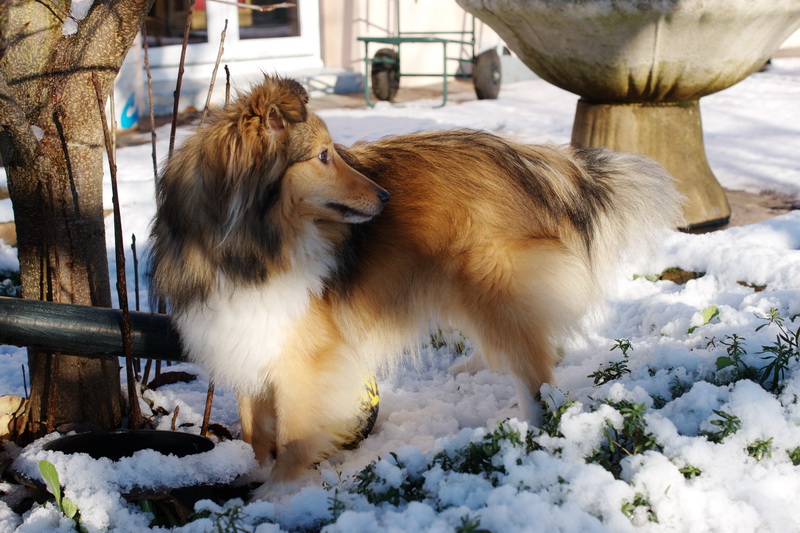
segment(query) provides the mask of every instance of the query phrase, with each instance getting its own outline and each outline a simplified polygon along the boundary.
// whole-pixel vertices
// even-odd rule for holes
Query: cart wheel
[[[501,85],[501,64],[499,55],[495,49],[490,49],[478,55],[473,62],[473,81],[476,94],[479,99],[497,99]]]
[[[399,58],[396,50],[385,48],[377,51],[373,59],[371,71],[371,77],[373,93],[378,100],[389,101],[393,100],[399,88]]]

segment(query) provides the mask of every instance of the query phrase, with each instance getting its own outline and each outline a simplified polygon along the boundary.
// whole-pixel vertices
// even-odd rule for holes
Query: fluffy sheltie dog
[[[554,339],[575,323],[600,294],[600,280],[627,246],[681,224],[680,198],[669,176],[658,164],[642,156],[600,149],[523,145],[484,132],[464,130],[416,133],[343,148],[334,144],[323,121],[307,109],[308,93],[295,81],[265,76],[265,81],[221,110],[182,145],[163,170],[157,190],[158,209],[152,228],[151,272],[154,290],[168,300],[188,358],[206,366],[215,380],[234,386],[238,394],[243,436],[261,462],[276,458],[261,496],[275,484],[294,480],[334,448],[336,429],[353,419],[367,377],[418,342],[436,322],[453,325],[469,337],[489,367],[513,375],[518,387],[523,416],[536,422],[535,392],[553,377]]]

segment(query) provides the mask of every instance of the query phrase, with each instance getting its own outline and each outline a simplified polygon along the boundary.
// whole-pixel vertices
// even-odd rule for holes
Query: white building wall
[[[187,47],[184,65],[179,111],[195,108],[201,110],[205,103],[226,20],[228,24],[224,41],[224,52],[218,71],[212,101],[214,105],[224,101],[226,79],[223,65],[230,69],[232,90],[245,89],[265,73],[293,74],[300,76],[307,72],[317,71],[323,67],[320,34],[320,13],[318,0],[302,0],[298,2],[299,37],[239,40],[238,31],[238,7],[207,0],[205,4],[209,40],[205,43],[192,44]],[[131,127],[130,115],[137,110],[141,118],[147,117],[148,107],[143,52],[140,44],[132,47],[118,78],[115,97],[115,111],[119,124]],[[171,114],[182,48],[179,44],[149,48],[149,61],[154,93],[154,107],[157,115]],[[131,110],[131,94],[136,94],[136,110]]]

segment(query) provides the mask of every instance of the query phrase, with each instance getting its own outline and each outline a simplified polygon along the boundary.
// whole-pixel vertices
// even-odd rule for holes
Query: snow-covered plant
[[[776,325],[779,331],[773,344],[762,346],[762,351],[758,354],[767,354],[761,359],[769,362],[761,369],[760,382],[767,390],[777,391],[784,379],[791,360],[800,361],[800,325],[794,332],[785,325],[785,321],[776,308],[771,308],[766,317],[759,317],[764,323],[757,327],[756,332],[770,325]],[[792,316],[790,321],[794,320],[798,316]]]
[[[235,498],[226,502],[221,507],[209,501],[205,503],[211,508],[205,508],[193,513],[189,517],[189,521],[197,520],[202,518],[206,518],[213,522],[213,528],[210,530],[216,533],[238,533],[252,530],[247,527],[248,524],[257,525],[264,523],[271,523],[271,521],[263,518],[252,520],[247,513],[244,502],[241,499]]]
[[[718,381],[725,382],[733,382],[745,379],[754,379],[757,375],[756,370],[748,365],[743,358],[746,354],[746,346],[745,339],[735,334],[726,335],[724,339],[718,342],[725,347],[727,355],[718,357],[715,362],[718,372]],[[717,342],[713,338],[708,341],[708,347],[715,347]],[[729,375],[729,379],[724,379],[724,375]]]
[[[623,357],[622,361],[612,362],[607,366],[602,366],[595,372],[587,376],[593,379],[594,385],[601,385],[614,380],[618,379],[624,375],[630,373],[628,365],[629,357],[628,352],[633,350],[631,342],[627,339],[616,339],[610,351],[618,349],[622,352]]]
[[[469,474],[481,474],[485,476],[496,486],[497,474],[503,475],[507,473],[504,465],[495,459],[508,445],[523,449],[526,455],[540,448],[534,440],[534,434],[529,431],[524,435],[507,421],[499,422],[496,430],[488,434],[480,441],[471,443],[455,452],[442,451],[433,458],[433,465],[439,465],[443,470]]]
[[[792,462],[794,466],[800,466],[800,447],[797,447],[791,450],[787,450],[787,454]]]
[[[626,400],[615,401],[607,400],[603,402],[615,409],[622,415],[622,425],[618,427],[607,420],[604,430],[605,442],[590,455],[587,460],[601,465],[619,479],[622,471],[622,460],[630,456],[639,454],[651,450],[660,450],[660,447],[652,433],[647,430],[644,415],[648,407],[644,403],[636,404]]]
[[[641,493],[636,493],[633,500],[622,502],[621,511],[632,521],[634,521],[641,517],[645,518],[647,521],[657,523],[658,519],[655,512],[652,509],[650,501]]]
[[[499,423],[497,429],[487,434],[481,439],[454,450],[445,450],[437,453],[424,469],[410,468],[394,453],[384,460],[372,462],[354,476],[355,484],[355,492],[364,495],[371,504],[387,503],[394,506],[398,506],[414,501],[422,501],[430,497],[425,488],[425,474],[433,469],[439,469],[444,472],[479,475],[496,486],[507,473],[503,460],[504,453],[510,447],[517,448],[526,455],[541,448],[536,442],[534,433],[530,431],[522,432],[507,420]]]
[[[777,327],[778,332],[772,344],[762,346],[762,350],[758,353],[766,364],[760,367],[748,365],[744,358],[747,354],[745,339],[735,334],[726,335],[724,340],[718,341],[713,338],[709,339],[706,347],[711,348],[717,347],[717,342],[725,347],[727,355],[716,358],[717,376],[717,381],[721,383],[730,383],[747,379],[758,382],[763,388],[771,392],[779,392],[792,360],[800,362],[800,325],[794,332],[786,325],[786,321],[776,308],[771,308],[765,316],[757,316],[763,323],[756,327],[756,332],[768,326],[773,325]],[[798,316],[793,316],[788,322],[792,322]]]
[[[690,334],[697,330],[700,327],[709,324],[711,321],[713,319],[719,315],[719,310],[717,306],[709,306],[701,311],[700,313],[702,320],[702,324],[693,326],[688,329],[687,333]]]
[[[769,438],[767,439],[760,439],[747,446],[747,454],[758,461],[772,456],[772,452],[773,438]]]
[[[455,529],[455,533],[489,533],[489,530],[481,528],[481,523],[479,517],[474,517],[467,515],[461,518],[460,524],[457,525]]]
[[[544,414],[541,428],[544,433],[552,437],[564,437],[560,429],[561,419],[568,409],[576,403],[573,399],[572,401],[567,401],[551,409],[544,401],[542,404]]]
[[[687,464],[687,465],[679,469],[679,472],[687,479],[692,479],[701,475],[702,471],[698,468],[692,465]]]
[[[371,463],[355,475],[357,493],[364,495],[371,504],[387,503],[396,506],[413,501],[422,501],[428,496],[423,487],[425,479],[421,472],[409,471],[404,463],[392,452],[387,460],[391,466],[400,470],[402,478],[399,484],[389,481],[382,473],[379,461]]]
[[[431,347],[438,350],[446,346],[451,348],[457,355],[464,355],[467,350],[464,339],[460,333],[454,332],[446,333],[439,329],[431,334],[429,343]]]
[[[713,413],[720,417],[719,419],[711,420],[710,424],[720,429],[709,432],[702,432],[711,442],[719,443],[729,436],[733,434],[741,428],[741,420],[735,415],[719,410],[713,410]]]
[[[53,464],[45,460],[41,460],[38,464],[39,470],[46,484],[48,489],[53,495],[57,509],[68,518],[74,520],[77,528],[82,531],[84,529],[81,524],[78,508],[71,500],[63,495],[61,488],[58,472]]]

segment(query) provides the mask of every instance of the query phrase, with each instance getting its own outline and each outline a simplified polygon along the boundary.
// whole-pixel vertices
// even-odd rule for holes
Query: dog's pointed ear
[[[266,162],[281,170],[286,163],[287,149],[291,139],[290,130],[293,125],[307,121],[310,114],[306,106],[310,98],[305,88],[294,80],[265,76],[263,83],[253,86],[250,92],[243,94],[232,104],[224,108],[215,121],[206,127],[219,132],[214,141],[220,143],[210,148],[210,154],[221,149],[223,156],[216,160],[223,165],[218,172],[229,177],[229,181],[241,181],[249,173],[263,171],[262,165]],[[214,138],[210,134],[203,138]]]
[[[265,77],[265,82],[263,87],[267,88],[266,95],[268,103],[267,121],[271,131],[276,131],[284,129],[290,124],[305,122],[308,118],[307,104],[309,100],[309,95],[305,88],[295,80]]]

